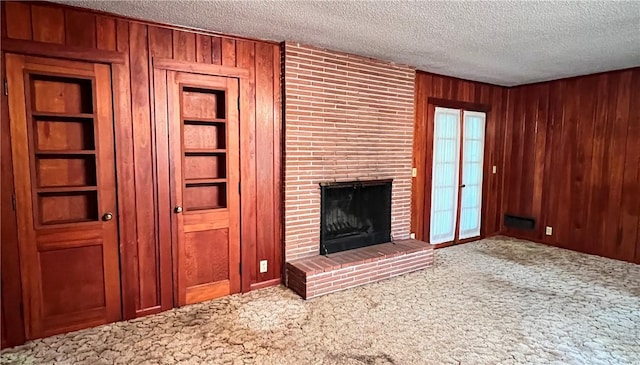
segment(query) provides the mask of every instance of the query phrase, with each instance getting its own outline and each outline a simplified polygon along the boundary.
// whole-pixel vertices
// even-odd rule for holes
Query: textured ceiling
[[[313,1],[301,0],[279,1],[260,0],[194,1],[84,1],[58,1],[72,5],[91,8],[137,18],[260,39],[293,41],[410,65],[426,71],[508,86],[631,67],[640,65],[640,1],[512,1],[381,1]]]

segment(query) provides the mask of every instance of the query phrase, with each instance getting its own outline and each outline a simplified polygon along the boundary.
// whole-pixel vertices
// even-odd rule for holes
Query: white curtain
[[[430,243],[435,244],[452,241],[455,236],[459,183],[460,123],[460,110],[436,107],[434,118],[434,138],[431,207],[430,234]]]
[[[484,149],[485,125],[486,113],[463,111],[463,144],[462,177],[461,202],[459,233],[459,239],[471,238],[480,235],[482,200],[483,165]]]

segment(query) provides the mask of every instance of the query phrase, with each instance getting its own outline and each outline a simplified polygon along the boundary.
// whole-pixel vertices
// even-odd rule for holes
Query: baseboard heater
[[[535,230],[535,219],[529,217],[525,217],[507,214],[504,214],[504,223],[505,227],[518,229],[525,230]]]

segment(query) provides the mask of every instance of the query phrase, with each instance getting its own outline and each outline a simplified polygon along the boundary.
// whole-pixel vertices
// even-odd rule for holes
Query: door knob
[[[466,185],[464,184],[462,184],[461,187],[462,188],[466,187]]]
[[[112,220],[113,216],[114,215],[110,212],[108,212],[104,214],[102,218],[104,221],[108,221]]]
[[[177,206],[174,208],[174,212],[176,213],[180,213],[184,210],[183,209],[181,206]]]

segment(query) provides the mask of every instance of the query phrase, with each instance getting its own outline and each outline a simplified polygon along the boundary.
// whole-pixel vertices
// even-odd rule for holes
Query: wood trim
[[[153,57],[153,64],[154,68],[174,71],[199,74],[215,76],[233,77],[244,79],[249,78],[249,70],[244,68],[226,66],[210,64],[196,63],[185,61],[178,61],[173,59]]]
[[[439,244],[435,244],[431,246],[435,249],[437,249],[444,248],[467,243],[481,240],[485,238],[486,237],[479,236],[475,236],[477,237],[473,237],[465,239],[452,241]]]
[[[20,123],[25,123],[26,113],[24,102],[20,99],[25,92],[22,76],[25,60],[24,56],[7,54],[5,59],[7,71],[7,78],[9,85],[15,87],[16,92],[9,93],[8,99],[9,103],[10,120],[12,141],[12,152],[16,200],[20,203],[19,199],[23,197],[31,198],[31,183],[30,170],[24,167],[30,166],[29,157],[22,147],[21,149],[16,145],[29,143],[26,130],[19,127]],[[30,308],[32,302],[37,302],[38,299],[32,300],[31,295],[34,284],[31,274],[36,270],[32,266],[37,259],[37,255],[34,250],[27,250],[25,242],[35,242],[35,232],[26,225],[19,222],[33,222],[32,209],[18,209],[16,213],[18,224],[18,239],[19,245],[20,267],[23,291],[24,317],[25,334],[26,338],[33,338],[33,333],[40,333],[42,329],[32,327],[32,323],[40,324],[40,317],[33,320]]]
[[[3,38],[1,45],[2,51],[34,56],[38,56],[58,58],[72,60],[78,60],[98,63],[115,64],[125,64],[126,54],[122,52],[92,49],[55,44],[50,43]]]
[[[136,311],[136,316],[139,317],[156,314],[166,310],[160,305],[156,306],[155,306],[142,309]]]
[[[240,166],[241,195],[240,204],[241,219],[240,228],[240,236],[242,241],[241,252],[241,261],[244,265],[241,276],[241,289],[243,293],[250,291],[250,285],[257,280],[257,213],[257,198],[249,198],[257,195],[256,185],[257,166],[256,157],[256,92],[255,65],[256,59],[254,42],[236,42],[236,65],[243,67],[249,71],[249,77],[240,81],[239,97],[241,101],[240,108]]]
[[[459,77],[449,76],[445,75],[422,70],[416,70],[416,75],[430,76],[441,77],[445,77],[455,82],[471,83],[477,85],[483,85],[491,87],[504,88],[510,88],[507,86],[477,81],[472,80]]]
[[[476,103],[445,99],[439,98],[429,97],[427,100],[429,104],[432,104],[437,107],[442,107],[456,109],[460,109],[468,111],[488,112],[491,110],[491,106],[487,104]]]
[[[276,256],[275,264],[278,268],[277,279],[281,281],[285,276],[285,265],[283,265],[285,254],[285,247],[282,237],[284,237],[284,212],[282,208],[284,204],[284,191],[282,182],[284,181],[283,157],[284,145],[283,133],[284,127],[283,123],[284,105],[283,100],[284,90],[281,84],[281,77],[283,73],[282,52],[281,45],[274,46],[273,63],[274,80],[273,91],[274,98],[273,119],[274,143],[273,171],[275,191],[274,198],[274,211],[276,212],[274,224],[274,230],[275,258]]]
[[[22,344],[25,340],[24,323],[20,308],[22,304],[22,284],[20,272],[17,217],[18,212],[13,209],[12,196],[15,191],[13,177],[12,141],[10,129],[8,98],[4,93],[0,93],[1,104],[0,139],[0,155],[2,155],[0,172],[2,189],[0,194],[1,208],[1,230],[0,251],[2,278],[0,301],[1,305],[1,342],[0,347],[4,348]],[[5,66],[5,55],[2,53],[2,80],[6,77]],[[6,2],[2,2],[3,7]]]
[[[423,190],[422,197],[422,223],[417,231],[416,238],[428,242],[430,237],[431,210],[432,196],[433,160],[435,106],[432,104],[427,104],[427,115],[423,117],[426,121],[424,132],[425,139],[421,142],[424,146],[423,155],[423,165],[418,167],[418,174],[422,174],[421,179],[424,184],[418,187]]]
[[[261,289],[274,286],[277,286],[281,284],[281,278],[277,278],[269,280],[250,284],[250,291]]]
[[[556,79],[541,81],[533,82],[505,87],[505,88],[510,89],[517,88],[517,87],[548,84],[558,81],[568,81],[585,78],[585,77],[607,75],[619,72],[635,71],[640,70],[640,67],[636,66],[635,67],[631,67],[613,70],[596,72],[594,73],[572,76],[556,78]]]
[[[497,232],[485,236],[483,235],[475,237],[468,238],[457,241],[446,242],[444,243],[439,244],[431,245],[434,249],[438,249],[443,248],[459,245],[482,240],[485,239],[500,236],[502,236],[509,237],[499,232]]]
[[[459,109],[458,112],[459,117],[458,122],[459,133],[458,160],[458,176],[457,199],[456,216],[454,236],[454,243],[459,243],[462,241],[459,239],[460,229],[460,220],[462,207],[463,181],[464,155],[464,137],[465,139],[464,130],[464,109]],[[434,117],[434,124],[435,122],[435,115]],[[482,215],[482,211],[480,214]],[[435,139],[435,133],[434,136]]]

